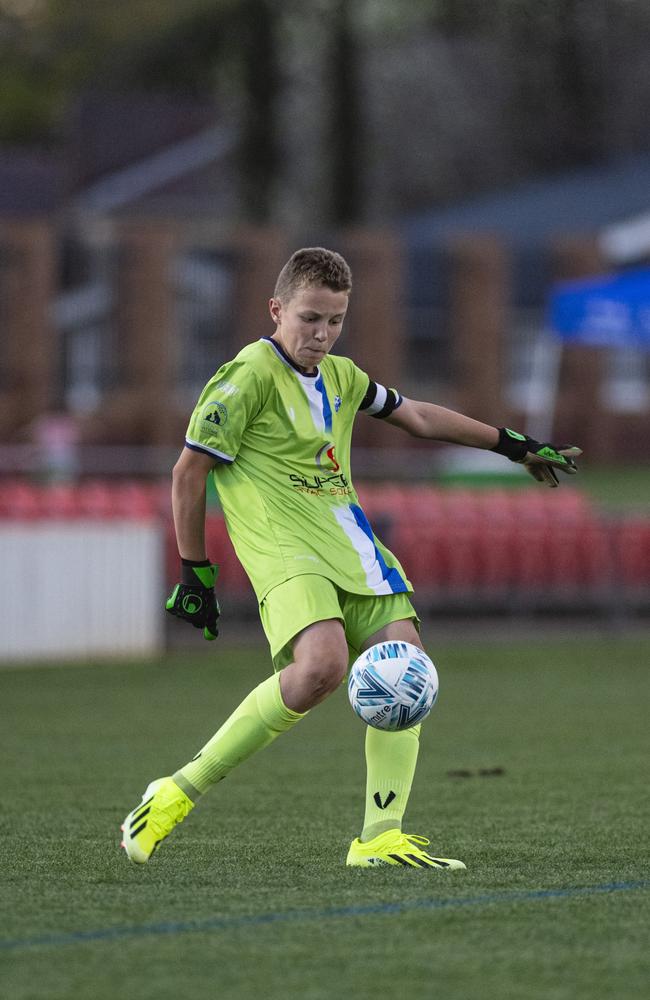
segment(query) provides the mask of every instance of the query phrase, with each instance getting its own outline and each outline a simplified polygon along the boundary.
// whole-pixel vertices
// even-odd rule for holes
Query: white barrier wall
[[[15,660],[154,652],[163,646],[163,612],[161,604],[164,591],[162,534],[158,525],[133,521],[47,521],[36,522],[0,522],[0,660]]]

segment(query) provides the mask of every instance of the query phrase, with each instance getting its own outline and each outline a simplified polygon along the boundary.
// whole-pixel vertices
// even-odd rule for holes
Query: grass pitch
[[[0,983],[11,1000],[225,998],[429,998],[449,1000],[592,1000],[646,997],[650,973],[647,943],[650,877],[648,870],[647,726],[649,638],[545,641],[542,627],[526,643],[428,643],[441,675],[441,698],[423,732],[421,756],[405,830],[430,836],[434,852],[466,860],[468,872],[447,873],[400,869],[350,870],[343,867],[349,840],[359,832],[363,807],[363,730],[341,690],[286,736],[237,770],[207,796],[146,867],[133,866],[119,850],[119,824],[151,778],[170,772],[193,755],[231,709],[269,670],[265,652],[214,644],[203,654],[176,655],[153,663],[21,668],[0,672],[2,760]]]

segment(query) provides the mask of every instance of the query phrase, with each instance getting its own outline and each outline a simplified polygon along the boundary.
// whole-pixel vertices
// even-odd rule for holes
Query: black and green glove
[[[508,458],[512,461],[522,464],[528,473],[539,482],[543,482],[554,488],[560,484],[555,470],[559,469],[568,474],[574,475],[578,472],[575,460],[583,452],[576,446],[541,443],[528,436],[514,431],[508,428],[499,428],[499,442],[492,450]]]
[[[203,628],[205,640],[214,640],[218,635],[218,620],[220,616],[220,608],[216,597],[214,588],[218,573],[218,566],[207,561],[194,561],[181,559],[181,582],[176,585],[166,603],[166,609],[169,613],[186,621],[198,628]]]

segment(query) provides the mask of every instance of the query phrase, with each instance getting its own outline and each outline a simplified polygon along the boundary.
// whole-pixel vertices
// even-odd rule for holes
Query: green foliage
[[[3,97],[0,119],[0,140],[40,141],[56,128],[58,113],[79,89],[96,87],[121,89],[154,87],[206,94],[212,87],[215,62],[219,59],[223,23],[238,6],[236,0],[222,0],[218,3],[207,0],[189,0],[181,5],[174,0],[114,0],[109,4],[98,2],[80,4],[74,0],[51,0],[40,5],[37,14],[22,19],[0,7],[0,81]]]
[[[36,137],[42,140],[48,137],[58,104],[56,93],[46,86],[42,77],[29,66],[16,65],[8,58],[0,64],[0,91],[2,98],[0,105],[0,140],[17,144],[28,143]]]
[[[501,1000],[635,1000],[645,997],[649,970],[645,930],[650,908],[648,890],[518,900],[514,894],[647,879],[646,713],[650,643],[647,637],[618,640],[595,634],[565,641],[428,643],[441,674],[441,698],[422,734],[422,749],[406,830],[431,836],[435,850],[465,859],[469,871],[452,876],[411,870],[346,870],[346,847],[360,827],[363,802],[363,727],[349,709],[343,689],[312,712],[298,727],[215,787],[147,867],[130,866],[118,848],[118,824],[151,779],[187,760],[270,667],[265,652],[221,645],[207,655],[179,655],[151,663],[29,668],[1,671],[3,790],[0,848],[1,940],[24,940],[48,934],[132,928],[125,936],[0,952],[3,990],[15,1000],[67,1000],[71,997],[111,998],[125,993],[143,1000],[204,997],[328,1000],[334,992],[360,1000],[497,998]],[[333,908],[379,907],[376,914],[326,916]],[[223,926],[173,930],[173,923],[211,920]],[[137,933],[146,925],[161,925],[150,934]]]

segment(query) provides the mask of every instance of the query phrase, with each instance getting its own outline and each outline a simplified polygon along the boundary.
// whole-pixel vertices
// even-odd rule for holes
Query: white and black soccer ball
[[[428,716],[435,702],[438,692],[438,677],[436,669],[429,657],[418,647],[410,643],[398,641],[386,641],[371,646],[355,661],[351,668],[348,683],[349,700],[356,714],[368,725],[381,730],[398,731],[415,726]]]

